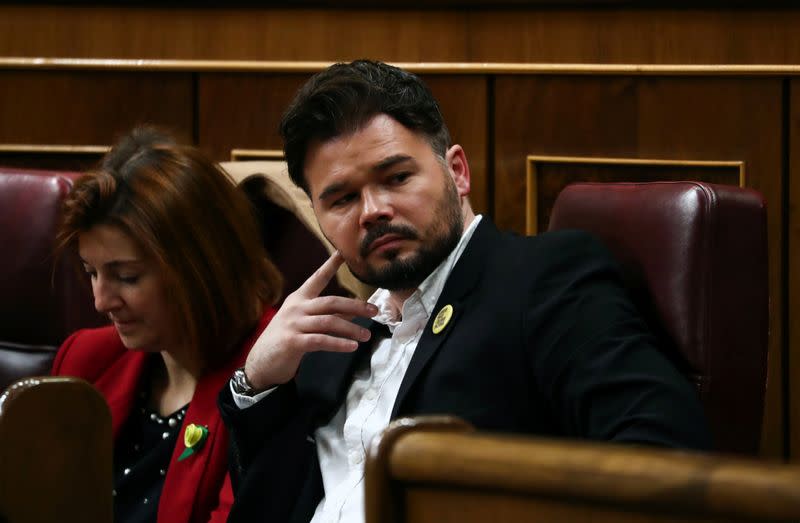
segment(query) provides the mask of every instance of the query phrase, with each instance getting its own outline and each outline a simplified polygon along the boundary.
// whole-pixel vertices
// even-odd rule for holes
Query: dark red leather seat
[[[763,198],[754,190],[695,182],[654,182],[650,183],[581,183],[567,186],[556,200],[550,221],[550,229],[584,229],[597,235],[616,256],[635,299],[652,325],[667,343],[673,355],[696,385],[710,421],[716,449],[720,451],[753,454],[757,453],[761,429],[766,381],[768,329],[768,303],[766,213]]]
[[[61,342],[73,331],[80,327],[98,325],[103,321],[94,310],[90,289],[68,257],[55,262],[53,258],[54,235],[61,204],[79,173],[39,171],[0,167],[0,311],[0,390],[21,377],[49,374],[52,359]]]

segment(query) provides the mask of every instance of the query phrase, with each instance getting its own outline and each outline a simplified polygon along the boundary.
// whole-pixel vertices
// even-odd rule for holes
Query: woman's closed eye
[[[139,281],[140,275],[138,274],[133,274],[131,275],[118,275],[117,278],[119,281],[125,284],[129,284],[130,285],[135,284]]]

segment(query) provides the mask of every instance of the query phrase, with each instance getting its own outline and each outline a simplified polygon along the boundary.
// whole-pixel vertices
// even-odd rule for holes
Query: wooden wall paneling
[[[471,172],[471,192],[470,201],[476,213],[485,213],[490,211],[488,196],[490,174],[487,161],[488,145],[488,137],[487,76],[428,75],[423,77],[438,101],[454,143],[460,144],[465,150]]]
[[[278,131],[281,116],[301,85],[309,78],[311,74],[258,74],[236,73],[202,73],[198,79],[198,143],[218,161],[228,161],[233,149],[260,149],[279,150],[283,148]]]
[[[499,227],[523,233],[525,225],[526,159],[530,155],[609,157],[632,157],[636,142],[636,79],[620,77],[564,77],[498,76],[495,89],[495,184],[494,191],[495,219]]]
[[[104,72],[96,71],[44,71],[0,70],[0,143],[12,145],[17,144],[104,145],[112,143],[116,136],[127,131],[138,123],[151,123],[161,125],[174,131],[180,140],[191,141],[193,122],[192,76],[188,73]]]
[[[629,7],[601,8],[579,7],[547,9],[537,8],[478,11],[469,14],[469,61],[479,62],[566,63],[733,64],[787,64],[800,62],[800,41],[796,37],[796,28],[800,22],[800,9],[709,8],[694,9],[676,5],[668,8]]]
[[[218,161],[229,160],[232,150],[241,149],[273,150],[283,148],[278,129],[281,116],[299,88],[311,76],[302,74],[205,73],[199,76],[199,144]],[[453,139],[465,148],[472,173],[472,201],[477,212],[486,212],[488,207],[487,194],[487,78],[482,76],[428,75],[423,78],[439,101]]]
[[[218,8],[49,6],[0,6],[0,56],[35,56],[255,60],[316,60],[337,61],[368,57],[391,61],[466,61],[466,14],[453,10],[413,9],[338,9]]]
[[[789,152],[788,207],[785,211],[788,217],[788,279],[786,283],[788,290],[788,322],[786,326],[788,342],[788,368],[786,374],[789,378],[786,388],[789,416],[789,442],[790,454],[794,461],[800,461],[800,328],[797,323],[800,318],[800,80],[793,78],[790,82],[789,135]]]
[[[85,171],[97,164],[110,147],[104,146],[64,146],[55,144],[51,145],[12,145],[0,144],[0,166],[76,171]]]
[[[781,219],[781,160],[782,92],[780,79],[714,78],[702,77],[686,78],[597,76],[580,78],[563,76],[499,76],[496,81],[495,140],[495,207],[498,226],[525,232],[525,190],[526,156],[533,155],[744,161],[748,185],[762,192],[768,201],[770,290],[774,305],[771,318],[769,382],[762,445],[763,455],[778,457],[783,455],[781,340],[780,296],[783,283],[780,269],[783,250]]]
[[[727,63],[800,64],[800,40],[794,36],[800,21],[800,9],[715,6],[708,8],[630,6],[622,6],[572,5],[568,7],[533,5],[514,8],[462,8],[438,9],[432,4],[422,9],[374,8],[259,8],[51,6],[0,5],[0,56],[45,56],[246,60],[347,60],[366,56],[391,61],[422,62],[448,62],[677,63],[700,64]]]

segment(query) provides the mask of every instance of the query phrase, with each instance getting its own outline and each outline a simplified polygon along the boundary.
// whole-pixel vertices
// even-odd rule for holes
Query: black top
[[[188,404],[165,418],[147,407],[147,395],[141,394],[131,415],[124,425],[114,449],[114,521],[118,523],[130,523],[155,522],[157,518],[158,503],[171,457],[180,432],[182,423]]]

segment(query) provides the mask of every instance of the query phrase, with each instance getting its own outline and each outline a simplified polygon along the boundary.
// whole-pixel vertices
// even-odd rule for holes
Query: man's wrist
[[[257,388],[252,384],[245,371],[245,367],[241,367],[235,370],[231,379],[232,390],[236,393],[245,396],[252,397],[266,390]]]

